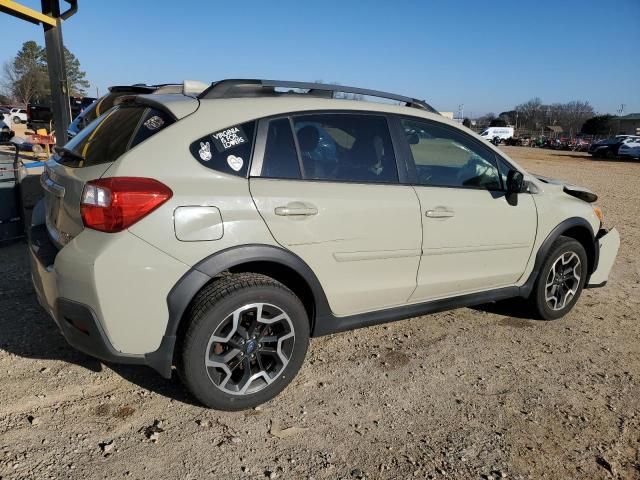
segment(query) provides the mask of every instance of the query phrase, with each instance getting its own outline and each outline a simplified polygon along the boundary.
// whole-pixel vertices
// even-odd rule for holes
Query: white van
[[[514,133],[514,127],[488,127],[479,135],[489,141],[493,141],[494,143],[498,143],[498,141],[503,141],[513,137]]]

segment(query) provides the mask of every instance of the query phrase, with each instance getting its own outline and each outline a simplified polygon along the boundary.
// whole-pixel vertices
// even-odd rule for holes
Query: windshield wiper
[[[66,147],[62,147],[56,146],[53,150],[61,156],[67,157],[71,157],[81,161],[85,161],[85,160],[84,156]]]

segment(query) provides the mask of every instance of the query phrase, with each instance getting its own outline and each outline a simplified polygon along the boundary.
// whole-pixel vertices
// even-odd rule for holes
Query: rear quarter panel
[[[255,207],[249,189],[248,179],[221,173],[200,164],[191,154],[189,148],[190,144],[203,136],[229,126],[248,121],[246,115],[225,115],[223,120],[215,116],[207,116],[205,122],[202,116],[191,115],[177,122],[125,154],[103,176],[130,176],[151,177],[167,185],[173,192],[172,198],[156,210],[130,228],[130,232],[182,262],[191,266],[220,250],[242,244],[260,244],[277,245]],[[220,209],[224,233],[221,239],[204,241],[180,241],[176,236],[174,226],[174,209],[183,206],[212,206]]]

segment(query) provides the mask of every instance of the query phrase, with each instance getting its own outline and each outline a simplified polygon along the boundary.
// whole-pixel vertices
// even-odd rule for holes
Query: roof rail
[[[215,99],[272,96],[285,95],[290,92],[276,92],[276,88],[283,88],[307,90],[306,95],[319,96],[325,98],[333,98],[335,93],[346,93],[387,99],[404,103],[406,106],[425,110],[433,113],[440,114],[424,101],[413,98],[385,92],[341,85],[292,81],[249,79],[226,79],[211,83],[211,86],[198,95],[198,99]]]

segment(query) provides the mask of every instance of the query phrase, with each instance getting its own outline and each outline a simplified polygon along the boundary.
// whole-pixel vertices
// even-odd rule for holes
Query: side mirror
[[[524,189],[524,176],[521,171],[513,170],[509,170],[507,176],[507,180],[506,185],[508,193],[521,193]]]

